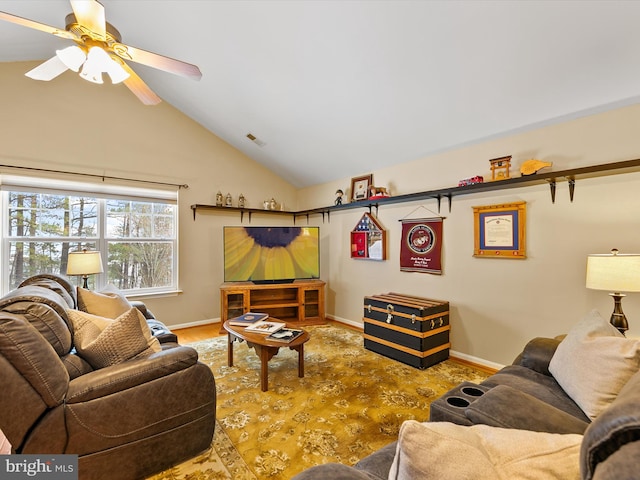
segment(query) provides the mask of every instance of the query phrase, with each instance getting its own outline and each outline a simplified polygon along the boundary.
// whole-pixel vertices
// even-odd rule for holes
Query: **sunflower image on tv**
[[[224,234],[224,249],[225,281],[272,281],[308,278],[319,278],[319,229],[315,227],[225,227]]]

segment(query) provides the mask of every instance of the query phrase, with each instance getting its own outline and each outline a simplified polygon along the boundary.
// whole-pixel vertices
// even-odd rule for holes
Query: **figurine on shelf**
[[[269,209],[272,210],[277,210],[277,204],[274,198],[271,198],[269,205]]]
[[[335,195],[336,195],[335,202],[334,202],[336,206],[338,205],[342,205],[342,198],[344,194],[343,190],[339,189],[337,189]]]
[[[370,194],[369,199],[376,199],[383,198],[391,196],[390,195],[386,187],[382,187],[370,186],[369,189],[370,190]]]
[[[243,194],[241,193],[238,200],[238,207],[240,208],[244,208],[245,206],[245,198]]]
[[[221,192],[219,190],[216,195],[215,205],[218,206],[222,206],[223,204],[223,196]]]
[[[491,180],[504,180],[510,178],[510,164],[512,156],[506,156],[488,160],[490,161],[492,176]]]
[[[536,159],[531,159],[524,162],[521,166],[520,171],[523,176],[531,175],[536,173],[540,170],[544,168],[552,166],[552,162],[546,162]]]
[[[225,198],[225,206],[227,207],[231,207],[232,205],[232,197],[230,193],[228,193]]]

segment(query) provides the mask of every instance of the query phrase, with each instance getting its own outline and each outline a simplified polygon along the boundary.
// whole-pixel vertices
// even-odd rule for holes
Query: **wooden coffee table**
[[[287,347],[298,352],[298,377],[304,377],[304,345],[310,338],[309,332],[303,330],[303,334],[288,343],[270,341],[266,340],[267,335],[251,332],[246,332],[245,327],[230,325],[227,320],[222,327],[228,332],[228,366],[233,366],[233,345],[234,341],[246,341],[247,345],[255,350],[261,361],[261,371],[260,378],[262,391],[268,391],[268,363],[270,359],[277,354],[280,348]],[[288,328],[300,329],[295,324],[287,323]],[[275,318],[271,317],[269,318],[274,321],[282,321]]]

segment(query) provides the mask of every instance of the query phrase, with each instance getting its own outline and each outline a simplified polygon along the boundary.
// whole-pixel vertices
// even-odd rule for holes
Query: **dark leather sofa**
[[[199,361],[195,349],[177,344],[175,336],[140,303],[133,303],[144,315],[153,335],[159,340],[161,349],[143,358],[136,358],[95,370],[74,350],[72,330],[66,311],[77,308],[76,288],[65,277],[45,274],[29,278],[18,288],[0,299],[0,383],[3,391],[0,397],[0,429],[10,442],[13,454],[78,454],[79,479],[141,479],[188,459],[209,448],[214,432],[216,400],[215,382],[211,370]]]
[[[511,365],[504,368],[479,385],[466,382],[453,389],[431,404],[429,422],[448,422],[467,426],[483,424],[497,427],[565,434],[575,433],[584,435],[580,447],[580,475],[583,480],[629,480],[639,478],[637,460],[640,456],[640,371],[633,374],[614,401],[592,422],[563,390],[548,370],[550,361],[561,339],[536,338],[527,344],[524,350]],[[387,480],[396,452],[396,441],[369,455],[354,466],[332,463],[313,467],[295,476],[292,480]],[[427,459],[430,451],[424,450],[424,455]],[[452,453],[452,463],[457,458]]]

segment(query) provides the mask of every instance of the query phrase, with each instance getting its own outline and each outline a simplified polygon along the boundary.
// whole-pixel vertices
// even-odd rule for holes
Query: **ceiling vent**
[[[267,144],[263,141],[259,139],[254,135],[252,133],[248,133],[246,136],[247,138],[260,147],[262,147],[266,145]]]

